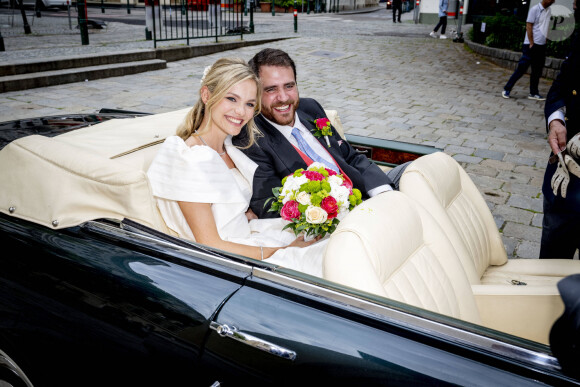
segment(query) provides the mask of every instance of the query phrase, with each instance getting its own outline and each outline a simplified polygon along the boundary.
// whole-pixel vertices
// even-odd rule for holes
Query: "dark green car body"
[[[307,275],[172,237],[131,221],[94,220],[75,227],[56,230],[0,213],[0,242],[4,248],[0,262],[0,380],[13,386],[181,386],[242,385],[425,386],[438,385],[487,386],[580,385],[578,381],[564,375],[548,347],[386,299],[359,292]],[[381,140],[353,139],[363,148],[381,147]],[[399,150],[412,153],[430,150],[401,143]],[[88,118],[76,116],[80,128]],[[385,147],[397,148],[396,142],[384,142]],[[30,124],[27,129],[42,130],[39,125]]]

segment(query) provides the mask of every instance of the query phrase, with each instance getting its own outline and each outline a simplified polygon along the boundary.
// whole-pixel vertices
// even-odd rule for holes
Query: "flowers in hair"
[[[206,67],[205,67],[203,75],[200,81],[200,84],[202,84],[202,86],[207,75],[211,69],[212,66],[210,65]]]
[[[340,221],[349,211],[362,202],[362,196],[360,191],[352,186],[349,181],[345,179],[343,175],[325,167],[323,164],[315,162],[310,165],[307,170],[299,169],[292,174],[282,179],[282,186],[273,189],[274,197],[269,199],[266,204],[272,201],[269,211],[279,212],[281,217],[289,222],[283,229],[289,228],[297,235],[304,233],[306,237],[324,236],[333,232]]]

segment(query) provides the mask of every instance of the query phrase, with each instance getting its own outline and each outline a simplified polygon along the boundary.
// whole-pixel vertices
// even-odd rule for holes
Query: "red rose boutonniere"
[[[314,137],[319,137],[324,136],[326,140],[327,146],[330,147],[328,136],[333,134],[332,133],[331,124],[329,119],[327,118],[320,118],[313,121],[315,125],[316,129],[313,133]]]

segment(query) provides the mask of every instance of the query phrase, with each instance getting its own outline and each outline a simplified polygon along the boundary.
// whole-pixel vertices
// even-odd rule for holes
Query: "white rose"
[[[348,199],[350,195],[350,191],[347,187],[343,186],[331,186],[331,190],[330,195],[334,197],[337,202],[338,202],[340,207],[342,207],[346,202],[347,204],[347,209],[348,207]]]
[[[300,191],[296,196],[296,201],[301,204],[303,205],[307,205],[311,204],[311,195],[304,191]]]
[[[297,184],[296,179],[294,176],[289,176],[286,180],[285,184],[284,184],[280,193],[280,195],[283,199],[283,204],[290,200],[293,200],[293,196],[295,191],[297,191],[301,184]]]
[[[308,223],[315,224],[319,224],[324,223],[327,219],[328,215],[326,211],[319,207],[311,206],[310,206],[306,209],[305,214],[306,220]]]
[[[343,182],[342,178],[341,178],[336,175],[333,175],[328,177],[328,183],[332,186],[330,187],[337,186],[341,186]]]

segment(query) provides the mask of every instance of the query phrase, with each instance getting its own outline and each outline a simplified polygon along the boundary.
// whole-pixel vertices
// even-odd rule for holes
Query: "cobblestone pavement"
[[[95,112],[103,107],[160,113],[193,105],[203,68],[222,56],[237,56],[248,59],[261,48],[271,46],[286,50],[296,61],[301,95],[316,98],[327,108],[337,109],[348,133],[437,146],[460,162],[483,194],[493,214],[510,258],[538,258],[543,213],[541,187],[549,148],[547,144],[543,115],[544,103],[527,99],[529,80],[527,75],[516,84],[508,101],[499,94],[512,71],[497,66],[470,52],[462,44],[428,37],[433,26],[413,23],[412,13],[403,13],[403,23],[392,24],[391,11],[381,8],[368,14],[299,14],[296,34],[292,14],[254,14],[255,34],[244,35],[244,39],[260,39],[276,36],[293,38],[264,45],[255,46],[169,63],[167,69],[120,77],[0,94],[0,118],[5,120],[70,112]],[[6,27],[6,15],[0,22],[7,51],[0,53],[0,62],[12,63],[32,58],[134,49],[151,49],[154,43],[144,40],[144,26],[110,22],[105,30],[90,30],[90,46],[81,46],[79,33],[70,33],[67,18],[47,17],[35,18],[32,28],[39,35],[23,36]],[[553,80],[541,79],[539,92],[545,96]],[[447,29],[456,28],[452,19]],[[209,44],[211,40],[191,44]],[[131,17],[138,18],[136,9]]]

